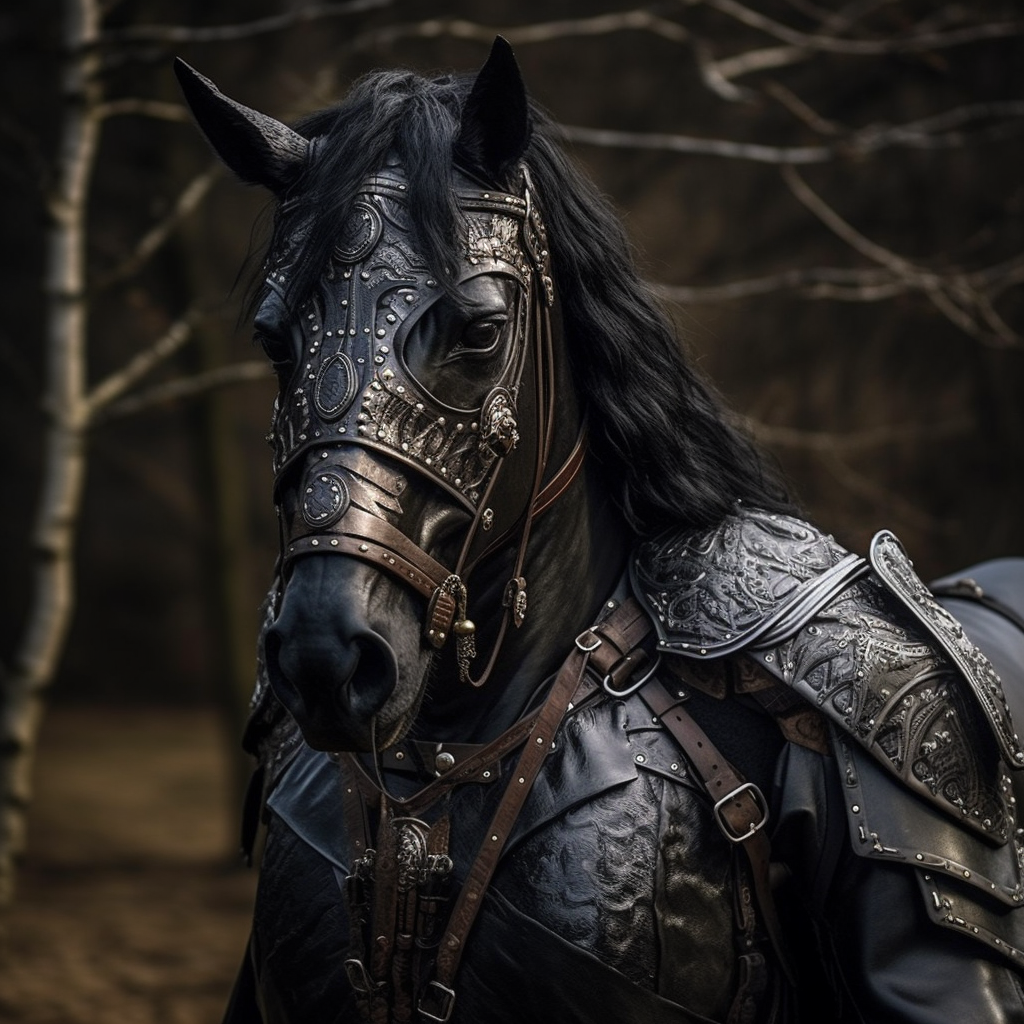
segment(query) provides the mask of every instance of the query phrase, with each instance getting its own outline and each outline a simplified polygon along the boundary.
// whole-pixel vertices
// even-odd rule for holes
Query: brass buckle
[[[602,681],[602,687],[607,694],[613,697],[620,698],[628,696],[640,689],[650,680],[660,667],[662,656],[659,651],[651,668],[637,681],[621,689],[616,689],[612,686],[614,669],[607,674]]]
[[[450,1017],[454,1006],[455,998],[455,993],[452,989],[433,979],[428,984],[420,998],[418,1005],[419,1013],[425,1018],[438,1024],[446,1024]],[[432,988],[440,994],[436,997],[440,1001],[436,1013],[426,1009],[424,1004],[428,993]]]
[[[743,842],[765,826],[769,817],[769,813],[766,801],[761,791],[757,785],[751,782],[745,782],[715,803],[713,811],[716,822],[723,834],[729,841],[737,844]],[[749,791],[761,816],[760,821],[751,822],[747,831],[741,834],[733,830],[722,813],[723,806],[745,791]]]

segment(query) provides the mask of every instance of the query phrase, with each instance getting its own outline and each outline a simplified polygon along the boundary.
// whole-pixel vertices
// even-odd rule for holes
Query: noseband
[[[305,466],[298,509],[288,522],[282,520],[281,575],[286,577],[294,559],[313,552],[350,555],[393,575],[428,599],[424,636],[437,649],[454,633],[460,678],[480,686],[489,675],[510,621],[521,626],[528,606],[523,568],[532,522],[565,491],[583,465],[583,430],[571,454],[546,486],[542,486],[553,437],[555,386],[550,312],[554,298],[546,230],[532,196],[528,172],[521,168],[522,196],[472,186],[456,189],[465,249],[456,286],[485,273],[508,276],[518,284],[517,299],[511,304],[507,355],[498,379],[475,408],[457,408],[438,398],[410,369],[402,349],[415,324],[444,291],[410,244],[407,185],[399,167],[390,165],[364,183],[342,230],[318,297],[301,307],[303,358],[276,402],[272,433],[276,492],[296,466]],[[440,486],[471,518],[455,566],[443,566],[386,518],[400,509],[397,498],[405,481],[368,456],[376,450]],[[477,680],[469,672],[475,654],[475,625],[468,619],[466,579],[475,565],[519,531],[515,567],[505,591],[503,617],[488,665]],[[526,365],[533,364],[537,447],[531,493],[521,509],[492,508],[490,502],[506,458],[519,444],[518,403]],[[268,277],[267,286],[283,296],[291,253],[283,253]]]

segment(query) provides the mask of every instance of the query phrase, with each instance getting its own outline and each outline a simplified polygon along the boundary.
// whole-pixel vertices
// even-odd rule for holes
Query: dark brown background
[[[221,947],[234,949],[250,880],[215,883],[208,872],[231,840],[221,790],[196,784],[196,772],[220,786],[225,764],[213,704],[244,701],[241,682],[217,686],[231,675],[230,622],[249,645],[276,549],[265,433],[273,388],[264,381],[221,391],[217,398],[164,403],[99,426],[93,437],[77,559],[79,604],[54,689],[40,772],[51,772],[34,819],[32,896],[101,868],[114,886],[145,865],[160,865],[151,897],[179,893],[187,912],[154,925],[168,939],[168,976],[180,980],[196,967],[180,950],[204,941],[184,926],[239,891]],[[919,289],[879,302],[828,301],[784,290],[740,301],[672,306],[687,347],[737,411],[753,419],[792,479],[810,515],[860,552],[879,527],[900,535],[926,578],[999,554],[1020,554],[1019,511],[1024,485],[1024,355],[1020,343],[998,344],[953,325]],[[789,146],[816,145],[868,125],[900,124],[968,105],[1024,100],[1024,38],[1019,31],[984,43],[865,57],[830,52],[743,79],[746,100],[727,103],[703,86],[693,46],[633,30],[516,42],[517,53],[531,92],[564,124]],[[234,284],[265,197],[224,179],[140,275],[108,287],[101,282],[211,158],[191,125],[130,116],[108,121],[95,173],[90,213],[91,375],[96,380],[147,346],[194,299],[214,307],[196,344],[182,351],[152,383],[256,356],[238,319],[243,288]],[[45,0],[0,14],[0,160],[4,271],[0,278],[0,660],[12,657],[28,608],[29,531],[37,497],[42,432],[42,215],[36,159],[49,160],[56,135],[59,4]],[[628,9],[610,2],[427,3],[410,0],[229,42],[111,43],[107,95],[177,101],[169,59],[180,54],[238,99],[287,120],[331,101],[364,69],[401,63],[421,70],[474,69],[488,52],[484,37],[381,32],[432,18],[459,18],[507,29]],[[574,152],[621,210],[649,279],[673,286],[701,286],[751,278],[789,268],[874,266],[824,228],[793,196],[774,165],[661,151],[576,145]],[[978,270],[1024,253],[1021,108],[1014,117],[972,121],[960,142],[937,148],[890,147],[872,155],[847,154],[800,171],[807,182],[866,237],[925,268]],[[286,12],[299,4],[123,0],[107,16],[110,31],[154,25],[216,26]],[[780,44],[708,4],[667,3],[643,9],[685,26],[714,57]],[[108,992],[142,991],[136,1003],[111,1011],[111,1021],[209,1019],[233,954],[224,954],[203,1010],[155,997],[144,983],[113,979]],[[876,39],[905,32],[926,15],[939,30],[961,24],[940,5],[910,1],[871,6],[849,36]],[[107,1020],[99,1010],[72,1017],[28,985],[0,1005],[28,1021]],[[751,7],[797,29],[812,29],[816,7],[801,0],[753,0]],[[996,302],[1009,327],[1024,332],[1020,268]],[[824,136],[775,99],[780,85],[812,106],[834,131]],[[1019,17],[1015,4],[985,0],[960,13],[971,22]],[[83,842],[77,820],[122,822]],[[167,815],[204,839],[193,846],[165,830]],[[95,782],[91,806],[66,780],[80,776]],[[44,911],[23,901],[20,936]],[[39,964],[51,955],[52,937],[38,938]],[[125,901],[137,915],[148,898],[139,893]],[[102,910],[91,903],[80,905],[79,923]],[[40,986],[50,993],[60,982],[46,973]],[[72,916],[76,896],[56,900]]]

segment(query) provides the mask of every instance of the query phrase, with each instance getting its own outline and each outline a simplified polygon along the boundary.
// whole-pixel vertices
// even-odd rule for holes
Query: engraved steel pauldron
[[[1005,844],[1015,828],[1015,815],[1004,767],[1024,768],[1024,756],[999,681],[987,659],[917,577],[898,540],[885,530],[874,538],[868,563],[800,519],[743,509],[706,533],[669,535],[642,545],[631,567],[635,593],[653,616],[661,651],[706,661],[743,651],[856,740],[906,786],[989,839]]]

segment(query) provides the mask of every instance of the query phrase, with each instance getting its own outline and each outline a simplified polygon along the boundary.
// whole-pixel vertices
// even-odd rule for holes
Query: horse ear
[[[214,83],[180,59],[175,58],[174,69],[186,101],[200,129],[221,160],[245,183],[264,185],[280,197],[292,183],[306,165],[310,142],[281,122],[237,102],[224,95]]]
[[[502,37],[497,35],[487,60],[478,74],[462,112],[460,133],[456,143],[456,156],[471,167],[484,171],[488,177],[498,182],[504,177],[506,171],[520,159],[529,142],[530,124],[526,90],[511,45]]]

